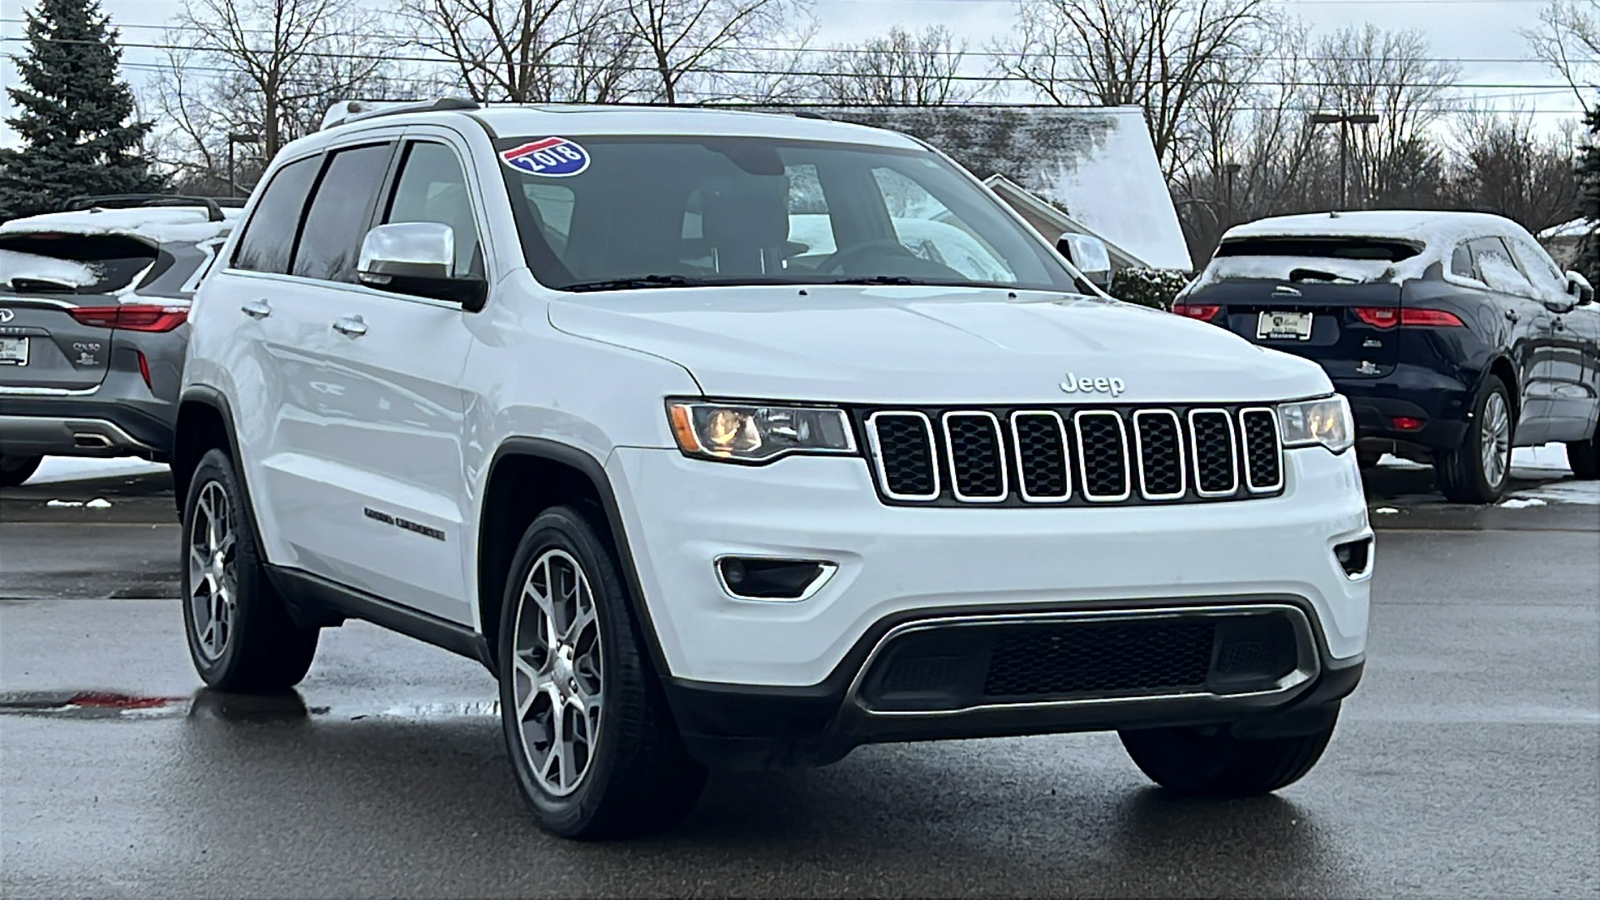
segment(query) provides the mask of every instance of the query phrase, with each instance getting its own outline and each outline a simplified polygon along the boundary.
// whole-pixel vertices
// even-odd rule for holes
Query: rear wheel
[[[1476,399],[1466,436],[1458,449],[1436,453],[1435,469],[1440,490],[1451,502],[1470,503],[1490,503],[1499,500],[1504,494],[1508,483],[1514,423],[1507,388],[1499,376],[1489,375]]]
[[[42,457],[38,456],[19,457],[15,456],[0,456],[0,487],[14,487],[19,486],[32,476],[42,461]]]
[[[1166,728],[1120,732],[1121,739],[1132,760],[1151,779],[1167,789],[1186,794],[1222,797],[1242,797],[1272,792],[1299,780],[1316,765],[1331,737],[1337,718],[1318,731],[1307,735],[1262,739],[1244,739],[1233,737],[1226,726]]]
[[[706,770],[687,756],[628,609],[627,589],[613,553],[580,511],[559,506],[539,515],[524,534],[513,562],[503,605],[497,657],[503,729],[518,785],[542,828],[566,837],[588,839],[644,834],[670,826],[692,809],[705,783]]]
[[[320,632],[314,628],[302,628],[294,624],[281,598],[266,578],[262,557],[232,462],[221,450],[212,450],[202,457],[191,478],[183,515],[184,620],[191,656],[198,673],[210,687],[226,692],[259,693],[281,691],[300,683],[311,665]]]

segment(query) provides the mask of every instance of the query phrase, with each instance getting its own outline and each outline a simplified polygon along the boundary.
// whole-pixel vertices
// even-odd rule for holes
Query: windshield
[[[825,283],[972,285],[1063,291],[1076,290],[1065,264],[957,169],[932,152],[741,137],[606,136],[581,138],[515,138],[497,142],[530,269],[543,284],[562,290],[610,290],[662,286]]]

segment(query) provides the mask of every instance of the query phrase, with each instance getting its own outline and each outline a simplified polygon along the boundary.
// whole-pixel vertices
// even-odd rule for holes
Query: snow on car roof
[[[1540,241],[1568,238],[1580,238],[1586,236],[1595,228],[1596,222],[1590,219],[1582,217],[1547,228],[1536,235]]]
[[[891,131],[810,117],[733,109],[558,105],[490,106],[470,113],[503,136],[560,135],[701,135],[779,138],[872,144],[910,149],[921,147],[915,140]]]
[[[1223,236],[1224,241],[1243,238],[1288,237],[1355,237],[1418,240],[1429,247],[1452,245],[1462,240],[1488,235],[1524,232],[1517,224],[1506,218],[1484,213],[1439,211],[1379,210],[1308,214],[1266,218],[1230,228]]]
[[[226,235],[237,222],[242,210],[234,208],[223,208],[223,221],[211,221],[209,211],[203,207],[173,206],[157,206],[119,209],[94,209],[42,214],[11,220],[0,225],[0,235],[33,232],[50,232],[91,235],[96,234],[123,234],[141,237],[159,244],[172,243],[192,243]]]

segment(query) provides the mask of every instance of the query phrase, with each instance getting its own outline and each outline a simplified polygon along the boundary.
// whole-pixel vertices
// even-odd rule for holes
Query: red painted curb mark
[[[95,708],[136,709],[150,709],[186,701],[184,697],[141,697],[108,692],[82,692],[73,696],[68,702],[68,706]]]

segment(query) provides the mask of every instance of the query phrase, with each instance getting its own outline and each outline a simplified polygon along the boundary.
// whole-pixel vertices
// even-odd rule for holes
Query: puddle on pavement
[[[377,708],[308,706],[297,691],[268,695],[231,694],[202,689],[191,696],[138,695],[104,691],[17,692],[0,694],[0,716],[10,715],[78,719],[129,719],[196,718],[259,722],[292,722],[314,717],[342,720],[393,719],[416,720],[488,717],[499,717],[499,702],[490,700],[401,704]]]

